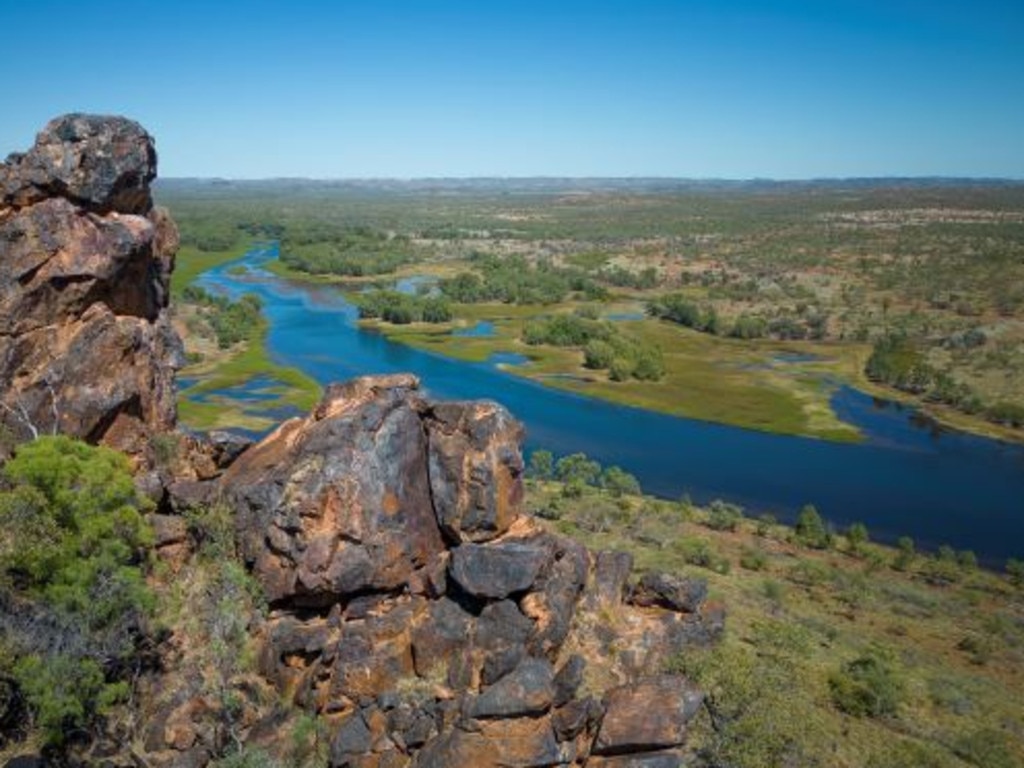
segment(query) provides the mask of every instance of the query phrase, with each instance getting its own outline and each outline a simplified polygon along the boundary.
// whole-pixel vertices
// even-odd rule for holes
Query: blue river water
[[[497,399],[527,426],[526,449],[547,448],[557,456],[581,451],[606,465],[616,464],[637,476],[644,490],[670,499],[688,495],[700,504],[718,498],[742,504],[750,515],[768,512],[783,520],[792,520],[801,506],[812,502],[827,520],[839,528],[859,520],[867,525],[873,538],[890,541],[907,534],[923,549],[948,543],[959,550],[972,549],[983,563],[1000,566],[1007,557],[1024,557],[1024,447],[938,428],[911,409],[877,400],[845,386],[836,391],[832,404],[840,418],[861,428],[867,440],[857,445],[770,434],[656,413],[555,390],[501,370],[494,360],[481,364],[461,362],[394,343],[379,334],[356,327],[356,310],[333,287],[292,284],[260,268],[277,255],[275,245],[254,248],[238,261],[208,271],[199,279],[205,288],[235,297],[248,292],[261,296],[270,325],[268,344],[274,362],[299,368],[323,384],[371,373],[413,372],[420,377],[427,394],[441,399]]]

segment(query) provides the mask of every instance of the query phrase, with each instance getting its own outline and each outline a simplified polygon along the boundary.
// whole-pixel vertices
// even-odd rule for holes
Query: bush
[[[742,507],[719,500],[715,500],[709,505],[707,525],[710,529],[721,531],[735,531],[739,524],[743,519],[743,512]]]
[[[849,662],[829,678],[829,687],[833,703],[841,711],[857,717],[881,717],[895,714],[903,698],[904,686],[892,659],[881,651],[875,650]]]
[[[542,480],[548,480],[553,476],[554,470],[554,462],[552,452],[545,450],[536,450],[531,454],[528,471],[530,476]]]
[[[818,549],[826,549],[831,546],[832,536],[827,530],[821,517],[813,505],[805,505],[800,512],[796,523],[795,530],[798,540],[806,546]]]
[[[153,606],[153,597],[143,581],[142,564],[152,535],[141,514],[142,500],[137,495],[126,457],[109,449],[92,447],[63,436],[41,438],[23,445],[2,470],[9,487],[0,494],[0,570],[11,576],[17,601],[13,609],[17,614],[34,613],[34,621],[10,623],[14,629],[6,637],[18,657],[12,671],[49,743],[60,743],[68,729],[86,727],[91,719],[127,693],[127,685],[120,679],[133,662],[136,641]]]
[[[857,555],[862,554],[864,546],[869,542],[869,536],[867,527],[862,523],[857,522],[852,524],[847,530],[846,536],[849,546],[850,552]]]
[[[760,571],[765,569],[767,565],[767,554],[762,550],[745,547],[742,551],[740,558],[740,565],[745,569],[755,571]]]

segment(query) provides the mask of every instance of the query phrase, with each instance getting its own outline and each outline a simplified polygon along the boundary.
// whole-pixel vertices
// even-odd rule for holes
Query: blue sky
[[[911,175],[1024,177],[1024,1],[948,2],[944,0],[611,1],[399,0],[349,1],[107,0],[103,3],[0,0],[0,69],[6,76],[0,95],[0,154],[26,148],[46,119],[66,111],[121,113],[139,120],[156,136],[163,176],[273,177],[572,176],[669,176],[734,178]]]

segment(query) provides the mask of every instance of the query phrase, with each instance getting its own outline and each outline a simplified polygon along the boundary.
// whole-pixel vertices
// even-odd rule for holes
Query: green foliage
[[[142,501],[137,495],[125,457],[107,448],[95,448],[63,436],[45,437],[23,445],[2,470],[9,487],[0,494],[0,527],[5,533],[0,543],[0,568],[17,584],[15,599],[30,601],[46,620],[53,634],[38,630],[9,638],[19,655],[12,670],[48,742],[61,743],[67,729],[85,727],[91,718],[125,695],[128,687],[117,678],[134,654],[134,640],[154,604],[142,574],[145,550],[153,538],[141,515]]]
[[[542,480],[548,480],[552,478],[554,473],[554,459],[551,451],[542,450],[535,450],[531,455],[528,469],[530,476]]]
[[[687,537],[676,541],[674,548],[685,563],[708,569],[720,574],[728,574],[731,569],[730,561],[725,557],[719,555],[708,540],[701,538],[691,538]]]
[[[895,741],[887,740],[887,743],[877,746],[870,756],[866,764],[866,768],[953,768],[953,762],[942,749],[933,744],[916,742],[901,739]]]
[[[768,559],[766,554],[763,550],[745,546],[741,552],[740,561],[741,567],[747,570],[758,571],[764,570],[767,566]]]
[[[281,262],[290,268],[313,274],[325,274],[355,277],[390,273],[414,260],[415,251],[408,236],[393,235],[363,226],[336,227],[329,224],[307,224],[303,227],[289,226],[281,243]]]
[[[891,655],[878,649],[873,650],[845,664],[828,679],[832,703],[840,710],[853,716],[874,718],[895,715],[904,696],[904,683]]]
[[[582,452],[560,458],[555,465],[555,475],[558,480],[567,483],[577,482],[586,485],[595,486],[602,471],[599,463],[590,459]]]
[[[832,536],[828,531],[820,515],[814,506],[808,504],[803,507],[798,516],[795,527],[795,532],[799,541],[806,546],[817,549],[828,549],[832,543]]]
[[[905,571],[912,563],[916,556],[915,544],[912,538],[907,536],[901,536],[897,541],[897,553],[893,561],[893,569],[900,571]]]
[[[867,527],[863,523],[857,522],[850,525],[846,532],[846,536],[851,553],[856,554],[862,553],[863,549],[869,541],[869,535]]]
[[[190,285],[184,288],[182,295],[183,301],[200,307],[201,316],[210,326],[221,349],[226,349],[240,342],[255,339],[263,329],[262,302],[256,294],[245,294],[237,301],[231,301],[228,297],[211,294],[200,286]]]
[[[712,501],[708,509],[707,526],[713,530],[726,531],[735,531],[744,516],[742,507],[716,499]]]
[[[380,319],[391,324],[402,325],[414,322],[445,323],[452,320],[453,314],[447,300],[439,297],[428,297],[412,295],[391,290],[373,290],[359,295],[355,300],[360,317],[366,319]]]
[[[604,297],[604,291],[579,268],[559,268],[546,261],[532,263],[521,256],[498,257],[476,253],[473,259],[473,265],[479,273],[464,272],[450,279],[442,280],[439,286],[442,293],[451,300],[460,303],[500,302],[510,304],[552,304],[562,302],[571,291],[579,292],[588,299],[599,299]]]
[[[753,647],[724,642],[710,652],[698,653],[689,651],[676,658],[671,666],[699,684],[706,692],[705,704],[712,725],[700,747],[709,765],[739,768],[776,768],[780,766],[827,765],[831,740],[834,735],[804,688],[793,686],[792,681],[797,674],[799,654],[804,653],[806,644],[777,622],[766,622],[757,630]]]
[[[616,466],[611,466],[604,469],[598,478],[598,486],[609,492],[615,497],[620,497],[624,495],[640,495],[641,487],[636,477]]]
[[[1009,558],[1005,565],[1005,571],[1011,582],[1016,586],[1024,586],[1024,560],[1013,558]]]
[[[876,341],[871,355],[866,364],[865,373],[869,379],[887,384],[903,391],[920,394],[927,391],[934,379],[934,372],[914,342],[904,335],[889,334]]]
[[[713,307],[701,308],[682,294],[669,294],[648,302],[647,311],[651,316],[679,324],[698,331],[714,334],[720,332],[720,324],[716,313]]]

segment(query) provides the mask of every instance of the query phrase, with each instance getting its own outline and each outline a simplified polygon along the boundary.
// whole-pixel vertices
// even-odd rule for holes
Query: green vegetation
[[[1024,592],[1024,565],[1017,559],[1005,576],[977,568],[969,556],[950,550],[918,552],[908,538],[896,549],[873,543],[866,527],[854,524],[846,534],[833,533],[817,511],[805,508],[800,531],[769,519],[749,519],[740,508],[720,501],[699,508],[686,499],[672,502],[631,494],[616,495],[599,487],[600,467],[582,454],[559,459],[538,450],[531,459],[526,504],[549,526],[596,549],[627,549],[640,570],[663,570],[707,579],[711,602],[724,604],[728,613],[724,638],[710,649],[687,649],[670,666],[698,681],[708,696],[690,731],[691,744],[706,764],[750,768],[772,768],[783,765],[885,768],[1012,766],[1024,762],[1024,716],[1018,704],[1024,694]],[[542,479],[563,461],[568,482]],[[939,582],[933,574],[937,567],[953,579]],[[581,475],[591,480],[568,489]]]
[[[414,250],[409,237],[374,230],[365,226],[338,227],[327,225],[308,224],[302,228],[287,227],[281,243],[281,261],[287,268],[316,275],[320,274],[355,277],[392,273],[398,268],[414,260]]]
[[[355,296],[354,303],[358,306],[360,319],[379,319],[385,322],[400,325],[416,322],[437,323],[446,323],[452,320],[452,309],[444,298],[417,296],[401,293],[396,291],[374,290]]]
[[[152,538],[142,516],[145,505],[136,492],[127,459],[112,450],[92,447],[61,436],[43,437],[19,447],[16,455],[2,467],[7,487],[0,494],[0,612],[5,629],[0,656],[0,674],[17,682],[47,743],[58,744],[76,729],[89,729],[95,718],[128,695],[132,671],[141,663],[137,649],[155,602],[143,579],[144,553]]]
[[[489,351],[518,345],[526,322],[596,304],[600,317],[650,307],[649,319],[615,319],[615,327],[650,348],[661,348],[665,374],[656,381],[633,377],[627,364],[585,368],[581,347],[527,350],[532,363],[514,372],[554,386],[652,409],[766,430],[844,440],[857,438],[828,408],[830,382],[842,381],[883,396],[910,400],[946,424],[1019,440],[1024,419],[1024,259],[1024,185],[931,183],[722,185],[621,183],[599,190],[475,182],[443,190],[407,185],[380,186],[280,182],[173,187],[160,193],[181,225],[186,254],[232,248],[241,238],[276,238],[282,241],[282,270],[291,275],[432,275],[450,304],[453,325],[484,319],[495,323],[498,336],[490,341],[448,336],[441,326],[429,332],[418,326],[415,312],[397,311],[402,326],[380,328],[393,339],[461,358],[484,359]],[[589,353],[592,367],[607,362],[608,350],[596,342]]]

